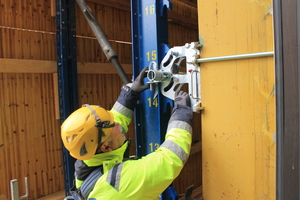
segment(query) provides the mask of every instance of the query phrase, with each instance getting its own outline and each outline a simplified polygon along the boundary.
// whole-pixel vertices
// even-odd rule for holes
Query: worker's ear
[[[100,146],[100,151],[103,152],[108,152],[112,151],[112,148],[109,147],[109,143],[104,142],[104,144],[103,142]]]

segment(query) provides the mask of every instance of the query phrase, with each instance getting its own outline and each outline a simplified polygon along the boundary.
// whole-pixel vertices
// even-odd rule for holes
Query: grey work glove
[[[130,90],[132,90],[139,93],[149,88],[151,86],[149,85],[144,85],[143,80],[147,75],[146,70],[148,70],[148,67],[145,67],[140,73],[138,77],[136,79],[132,84],[130,88],[132,89]]]
[[[186,92],[182,91],[178,91],[175,93],[175,97],[174,102],[175,106],[179,104],[182,105],[186,106],[191,107],[190,98],[188,94]]]

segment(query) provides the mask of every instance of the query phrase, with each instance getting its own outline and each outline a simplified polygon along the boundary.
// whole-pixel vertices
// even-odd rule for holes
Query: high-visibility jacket
[[[103,174],[98,180],[89,195],[87,199],[96,200],[101,200],[105,199],[112,200],[150,200],[157,199],[159,195],[166,189],[179,174],[187,160],[189,155],[191,144],[192,122],[192,109],[186,106],[178,105],[174,107],[168,126],[165,140],[157,150],[137,160],[128,160],[123,162],[123,155],[128,145],[127,141],[119,148],[113,151],[104,153],[96,154],[92,159],[83,161],[77,161],[76,173],[78,178],[77,185],[79,188],[81,183],[80,177],[84,177],[90,170],[97,166],[103,165]],[[114,105],[111,111],[114,113],[115,121],[119,122],[124,129],[124,133],[128,131],[128,126],[131,121],[135,104],[137,97],[136,93],[132,92],[129,87],[124,86],[117,101]]]

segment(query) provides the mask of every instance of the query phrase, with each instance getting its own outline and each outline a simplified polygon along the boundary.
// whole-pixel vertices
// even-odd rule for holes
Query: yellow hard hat
[[[82,107],[72,113],[64,122],[61,127],[61,135],[65,148],[69,151],[71,156],[77,159],[82,160],[86,160],[92,158],[95,154],[98,147],[100,143],[106,139],[111,133],[112,129],[114,126],[114,118],[112,113],[99,106],[84,104]]]

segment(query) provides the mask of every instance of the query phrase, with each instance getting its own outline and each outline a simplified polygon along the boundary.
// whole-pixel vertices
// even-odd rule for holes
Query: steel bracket
[[[23,199],[27,197],[28,197],[29,192],[28,191],[28,179],[29,178],[25,177],[25,186],[26,194],[22,196],[19,196],[19,193],[18,180],[16,179],[10,181],[11,195],[11,199],[14,200],[18,200]]]
[[[187,43],[183,46],[177,46],[170,49],[164,57],[161,63],[159,69],[156,62],[152,61],[149,66],[149,70],[147,76],[149,80],[150,90],[154,91],[154,99],[157,95],[159,89],[164,96],[174,100],[175,92],[181,89],[184,84],[188,84],[188,93],[190,97],[192,107],[194,112],[198,112],[202,109],[201,106],[201,93],[200,70],[200,65],[196,62],[200,57],[200,52],[201,46],[199,42],[194,42],[190,43]],[[181,64],[185,59],[185,66],[181,66]]]

